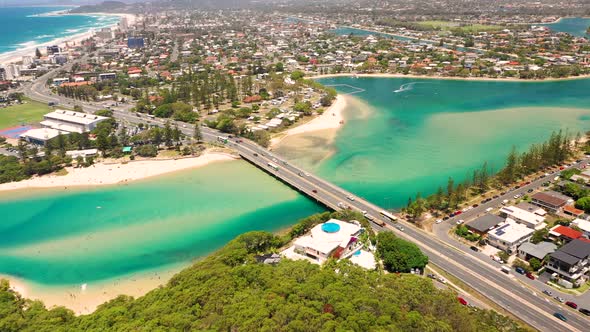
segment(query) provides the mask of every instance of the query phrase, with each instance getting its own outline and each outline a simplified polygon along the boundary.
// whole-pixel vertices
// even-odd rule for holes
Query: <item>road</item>
[[[569,313],[563,308],[518,283],[514,278],[503,273],[497,268],[474,258],[469,251],[442,241],[402,220],[405,231],[400,231],[393,222],[387,221],[386,228],[415,243],[428,255],[430,261],[538,330],[545,331],[586,331],[590,325],[590,319],[575,313]],[[235,139],[230,139],[227,145],[236,151],[246,160],[319,202],[335,210],[339,210],[338,204],[342,202],[359,211],[364,211],[373,216],[378,217],[383,209],[323,179],[311,174],[285,161],[280,157],[248,140],[244,139],[240,142]],[[44,84],[51,75],[38,79],[34,84],[26,86],[24,91],[30,98],[44,102],[55,101],[65,105],[72,104],[79,104],[87,111],[93,112],[104,108],[98,105],[75,101],[51,94]],[[133,124],[144,123],[148,120],[128,111],[129,106],[113,109],[113,116],[119,120]],[[210,128],[202,127],[203,140],[210,142],[217,141],[217,136],[226,135]],[[180,130],[188,136],[193,136],[193,125],[176,122]],[[568,318],[567,323],[553,317],[553,312],[563,312]],[[164,122],[158,119],[148,119],[152,125],[164,126]],[[269,162],[280,166],[278,171],[269,166]],[[384,229],[379,226],[373,225],[378,232]],[[354,200],[347,199],[352,196]],[[479,209],[472,212],[477,213]]]

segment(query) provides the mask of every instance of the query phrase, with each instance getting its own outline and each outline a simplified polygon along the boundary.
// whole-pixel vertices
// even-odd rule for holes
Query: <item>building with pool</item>
[[[322,264],[330,258],[340,259],[349,258],[355,255],[358,255],[363,245],[358,239],[364,230],[358,221],[354,221],[348,222],[335,219],[332,219],[324,223],[317,225],[311,229],[310,233],[295,240],[293,246],[286,250],[283,254],[289,258],[296,259],[304,258],[314,263]]]

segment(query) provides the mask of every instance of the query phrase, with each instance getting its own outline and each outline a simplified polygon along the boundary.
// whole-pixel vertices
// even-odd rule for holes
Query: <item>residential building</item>
[[[548,254],[553,253],[557,249],[557,245],[551,242],[546,242],[545,241],[535,244],[530,242],[526,242],[520,245],[518,249],[518,257],[526,261],[528,261],[533,258],[537,258],[539,261],[543,261]]]
[[[44,120],[40,123],[44,127],[66,132],[72,132],[81,133],[93,130],[97,124],[109,118],[100,116],[85,113],[62,110],[57,110],[55,111],[44,115]]]
[[[554,239],[559,239],[563,241],[568,242],[575,239],[581,238],[583,235],[583,233],[566,226],[560,225],[556,225],[549,230],[549,236]]]
[[[299,254],[307,257],[317,262],[322,263],[331,257],[339,258],[343,258],[352,254],[362,246],[357,241],[362,229],[358,222],[348,222],[332,219],[327,222],[313,227],[310,234],[296,239],[294,243],[294,251]]]
[[[509,206],[507,207],[502,207],[499,212],[500,212],[500,216],[511,219],[518,223],[524,224],[525,226],[535,230],[542,229],[547,225],[543,222],[545,221],[545,217],[536,214],[522,209],[514,206]]]
[[[542,208],[536,205],[534,205],[524,201],[522,201],[516,205],[516,207],[538,215],[541,216],[546,216],[547,212]]]
[[[127,44],[128,48],[133,49],[141,48],[145,47],[144,37],[129,37],[127,41]]]
[[[466,227],[473,232],[482,235],[487,234],[490,230],[494,228],[501,223],[504,222],[504,218],[494,215],[490,214],[486,214],[473,220],[466,224]]]
[[[493,246],[509,253],[515,252],[518,246],[527,241],[528,241],[534,232],[534,230],[509,218],[507,218],[504,224],[493,230],[488,233],[488,243]]]
[[[576,226],[584,233],[585,237],[590,238],[590,221],[589,221],[582,219],[576,219],[572,221],[572,225],[574,225]]]
[[[109,80],[116,79],[116,73],[103,73],[98,75],[98,79],[101,81],[105,80]]]
[[[590,240],[575,239],[549,255],[549,260],[546,266],[547,271],[557,274],[559,278],[565,280],[567,283],[559,283],[566,287],[571,286],[575,287],[579,286],[588,280],[588,276],[587,274],[590,268],[589,264],[590,250]]]
[[[567,199],[561,197],[555,193],[547,192],[540,192],[535,194],[531,197],[532,199],[532,203],[539,206],[545,208],[554,213],[558,212],[561,208],[567,204]]]
[[[584,211],[580,209],[575,208],[573,205],[567,205],[563,207],[563,213],[577,218],[583,215],[584,213]]]

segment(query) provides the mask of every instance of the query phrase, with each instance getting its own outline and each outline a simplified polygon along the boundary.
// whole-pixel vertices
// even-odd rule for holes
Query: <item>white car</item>
[[[464,222],[465,221],[461,219],[457,221],[456,224],[459,225],[463,224]]]
[[[488,208],[484,211],[489,212],[493,210],[493,208],[491,207]]]
[[[443,222],[443,219],[438,219],[434,222],[437,224],[439,224]]]
[[[351,200],[349,201],[353,201],[356,199],[351,195],[347,196],[347,199]]]

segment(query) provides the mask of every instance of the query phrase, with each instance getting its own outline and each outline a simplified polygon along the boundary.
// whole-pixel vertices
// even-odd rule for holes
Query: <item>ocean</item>
[[[0,55],[4,53],[49,42],[53,40],[59,39],[86,32],[91,29],[95,29],[111,25],[117,23],[120,19],[115,16],[91,15],[54,15],[53,13],[64,10],[70,7],[0,7],[0,51]]]
[[[562,18],[559,22],[555,23],[545,24],[539,24],[548,27],[552,30],[556,32],[565,32],[577,37],[584,37],[589,38],[590,36],[586,31],[590,26],[590,18],[572,17]]]

